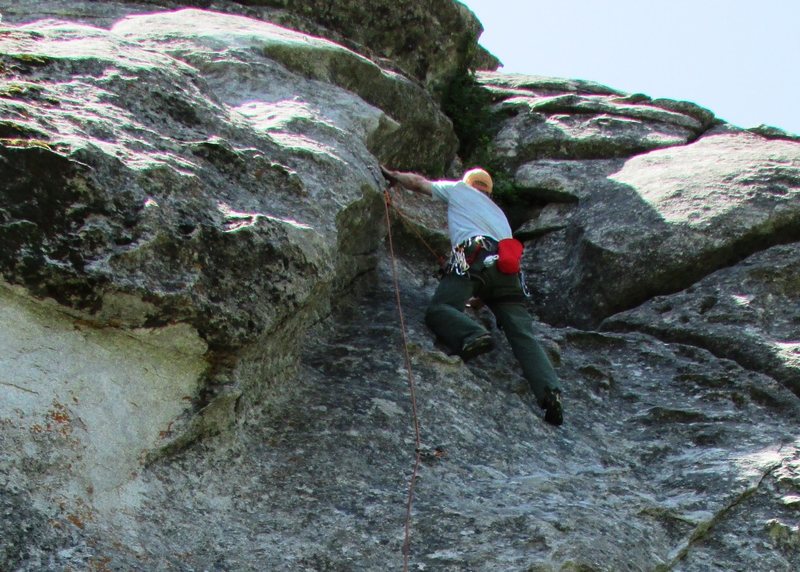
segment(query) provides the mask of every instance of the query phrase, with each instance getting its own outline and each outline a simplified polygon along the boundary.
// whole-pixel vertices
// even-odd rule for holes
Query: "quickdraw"
[[[450,259],[448,261],[446,269],[446,273],[454,273],[460,276],[466,275],[470,267],[470,265],[467,260],[463,247],[458,248],[454,248],[451,253]]]
[[[470,267],[478,258],[481,253],[490,254],[496,250],[496,243],[493,239],[482,236],[475,236],[453,247],[450,257],[445,267],[445,273],[454,273],[460,276],[466,275]]]

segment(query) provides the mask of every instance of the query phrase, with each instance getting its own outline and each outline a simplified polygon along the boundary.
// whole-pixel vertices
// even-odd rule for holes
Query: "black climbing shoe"
[[[544,418],[547,423],[557,426],[562,425],[563,421],[563,405],[562,407],[560,392],[557,390],[549,390],[549,388],[540,403],[541,407],[546,410]]]
[[[494,342],[490,333],[482,334],[475,338],[464,343],[461,350],[460,355],[465,362],[484,353],[491,351],[494,347]]]

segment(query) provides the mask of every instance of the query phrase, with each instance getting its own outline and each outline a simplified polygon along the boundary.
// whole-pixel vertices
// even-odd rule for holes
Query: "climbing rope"
[[[401,301],[396,259],[393,242],[389,207],[391,203],[388,188],[385,192],[385,209],[391,265],[397,307],[401,329],[405,363],[411,400],[413,425],[415,433],[415,461],[409,485],[405,519],[403,552],[404,562],[403,571],[408,572],[409,568],[411,520],[415,486],[422,457],[422,447],[419,423],[418,419],[415,384],[408,347],[408,341]]]
[[[397,214],[398,218],[405,222],[405,227],[410,229],[420,241],[438,262],[440,266],[446,261],[446,258],[437,252],[425,239],[415,224],[411,223],[409,217],[397,206],[393,203],[389,194],[389,190],[393,188],[391,184],[385,193],[385,203]],[[387,221],[388,219],[388,212],[387,214]]]

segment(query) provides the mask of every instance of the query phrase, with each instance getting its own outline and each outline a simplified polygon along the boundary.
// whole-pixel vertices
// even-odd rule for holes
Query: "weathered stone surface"
[[[112,30],[51,19],[2,30],[0,109],[0,259],[5,284],[21,285],[31,296],[61,303],[61,310],[40,303],[19,290],[2,298],[9,330],[4,332],[3,437],[7,450],[23,452],[3,463],[3,478],[22,491],[37,490],[35,503],[45,503],[44,519],[55,519],[71,531],[72,514],[138,506],[137,473],[145,463],[227,426],[294,371],[305,329],[329,313],[331,302],[375,265],[376,251],[383,237],[377,160],[429,162],[441,171],[456,143],[449,123],[423,88],[342,47],[266,23],[235,16],[192,10],[124,19]],[[9,563],[35,553],[23,548],[10,551]],[[52,324],[29,330],[41,310]],[[183,339],[194,340],[187,366]],[[428,145],[418,143],[419,130],[430,136]]]
[[[748,133],[724,130],[710,134],[689,145],[655,151],[625,160],[591,161],[548,161],[525,164],[517,171],[516,180],[535,195],[539,186],[551,194],[555,190],[578,201],[550,204],[533,224],[521,227],[522,233],[541,234],[543,229],[555,229],[531,245],[526,256],[537,311],[547,322],[591,325],[617,312],[637,306],[653,296],[682,290],[708,274],[769,246],[797,240],[800,235],[800,145],[791,141],[769,140]]]
[[[409,75],[423,81],[435,91],[439,90],[456,74],[469,69],[497,69],[499,61],[476,43],[483,29],[472,12],[462,3],[449,0],[434,0],[422,3],[400,3],[392,1],[371,2],[367,7],[359,0],[242,0],[242,4],[256,7],[267,6],[287,12],[294,17],[283,17],[284,22],[294,28],[303,29],[311,22],[322,28],[311,26],[307,31],[350,45],[362,53],[375,53],[396,63]]]
[[[358,259],[376,247],[378,235],[349,247],[364,210],[376,209],[377,197],[368,146],[377,154],[392,141],[384,159],[411,160],[425,155],[440,163],[454,143],[447,120],[435,109],[429,97],[400,76],[384,72],[364,58],[323,40],[315,40],[266,23],[196,10],[133,18],[108,31],[57,23],[18,29],[4,37],[6,70],[4,179],[14,182],[6,189],[3,234],[17,248],[6,251],[6,278],[76,307],[102,313],[103,288],[147,295],[161,315],[127,316],[136,326],[154,320],[192,320],[206,338],[221,345],[237,345],[260,334],[308,299],[324,299],[320,288],[364,271]],[[383,102],[407,123],[401,126],[357,95],[379,78]],[[293,73],[267,54],[272,50],[290,61],[296,45],[295,67],[310,66],[311,80]],[[40,195],[22,201],[19,195],[41,185]],[[432,147],[418,143],[420,129],[431,136]],[[351,84],[348,92],[321,80]],[[48,181],[37,181],[42,169],[52,174]],[[114,184],[114,194],[106,194],[101,186]],[[270,283],[262,281],[260,271],[272,274]],[[414,148],[403,152],[405,139]]]
[[[638,308],[611,317],[602,324],[603,329],[644,331],[667,341],[689,343],[707,348],[718,356],[734,360],[751,370],[763,372],[779,380],[800,396],[800,277],[797,270],[800,264],[800,246],[796,244],[780,246],[755,254],[729,269],[723,269],[694,284],[687,290],[671,295],[653,298]]]
[[[495,104],[491,131],[504,135],[488,149],[498,183],[519,193],[511,217],[524,240],[534,326],[565,385],[566,423],[557,429],[545,424],[488,309],[477,313],[499,342],[496,350],[467,364],[443,352],[424,326],[423,310],[436,285],[433,251],[446,252],[442,205],[404,191],[393,191],[393,258],[388,254],[378,161],[438,175],[449,165],[456,142],[432,95],[396,71],[408,66],[353,49],[381,27],[337,43],[301,34],[270,24],[302,20],[284,9],[205,2],[211,10],[162,10],[166,2],[0,2],[0,217],[0,569],[27,572],[46,570],[382,570],[402,567],[409,484],[416,455],[408,374],[413,383],[424,455],[410,519],[410,570],[794,570],[800,568],[797,521],[800,492],[797,376],[798,142],[774,130],[741,131],[691,103],[659,100],[587,82],[496,74],[478,76]],[[337,1],[328,15],[335,20],[360,4]],[[407,331],[402,334],[395,304],[395,276]],[[444,70],[464,62],[436,62],[429,70]]]
[[[12,459],[6,459],[17,488],[27,479],[51,481],[47,485],[71,501],[90,496],[95,507],[110,510],[130,500],[126,487],[149,452],[162,446],[176,420],[196,396],[200,379],[207,366],[205,359],[206,344],[186,325],[126,330],[98,327],[60,312],[58,306],[34,302],[6,287],[0,287],[0,317],[4,326],[1,333],[0,382],[4,397],[0,404],[0,419],[4,421],[3,450],[17,452]],[[50,502],[57,503],[59,498],[47,496]]]
[[[537,94],[550,95],[570,93],[574,94],[591,95],[621,96],[625,93],[615,89],[592,81],[567,78],[561,78],[521,74],[514,74],[483,72],[477,72],[476,77],[483,86],[499,98],[509,95],[532,95]]]
[[[271,183],[289,193],[304,190],[301,180],[291,168],[267,159],[275,147],[254,148],[228,142],[238,128],[226,129],[227,110],[209,93],[197,88],[201,80],[193,69],[168,56],[138,48],[103,30],[53,23],[38,31],[23,29],[7,44],[11,81],[35,82],[48,98],[31,101],[25,94],[2,102],[13,115],[8,127],[37,130],[45,150],[26,139],[6,139],[3,167],[5,179],[15,183],[5,189],[6,233],[27,222],[37,223],[37,233],[20,237],[20,247],[11,251],[5,278],[25,285],[46,283],[43,276],[55,275],[45,294],[81,309],[102,314],[103,290],[93,285],[111,283],[106,289],[152,297],[147,301],[163,308],[158,319],[166,322],[206,313],[205,325],[195,324],[207,338],[222,344],[239,343],[280,315],[272,308],[262,307],[262,318],[256,308],[243,308],[240,301],[225,311],[212,307],[230,302],[224,290],[245,288],[257,292],[265,286],[236,280],[242,263],[250,263],[259,252],[263,265],[287,255],[319,276],[330,275],[331,265],[310,248],[307,254],[287,248],[277,257],[278,245],[297,233],[322,246],[324,233],[330,233],[334,223],[311,220],[318,229],[281,217],[286,211],[260,189]],[[29,207],[16,196],[33,188]],[[149,322],[151,315],[132,316],[134,326]],[[61,282],[74,283],[79,295],[71,296]],[[38,172],[51,171],[51,178],[40,184]],[[52,229],[41,221],[57,221]],[[295,282],[293,298],[300,293]]]
[[[108,27],[118,20],[132,13],[147,13],[159,8],[146,0],[134,3],[123,0],[116,1],[112,0],[98,2],[94,0],[78,0],[66,2],[61,0],[30,0],[24,3],[4,0],[0,4],[0,14],[4,23],[17,25],[46,19],[63,20],[100,27]]]
[[[374,59],[380,59],[407,75],[423,82],[434,91],[441,91],[454,76],[470,69],[494,70],[500,65],[500,61],[477,43],[483,28],[473,13],[462,3],[451,0],[435,0],[423,3],[401,3],[389,1],[373,1],[367,6],[360,0],[250,0],[230,1],[198,0],[192,1],[170,0],[110,0],[106,1],[82,0],[67,2],[60,0],[26,0],[25,4],[14,1],[0,2],[0,9],[9,23],[27,22],[44,16],[81,22],[107,28],[124,16],[130,14],[195,7],[211,11],[245,15],[254,19],[267,21],[315,36],[323,37]]]
[[[152,47],[189,63],[203,72],[213,81],[216,95],[256,122],[254,127],[269,130],[281,116],[260,116],[265,106],[275,104],[274,98],[302,98],[304,104],[288,111],[301,112],[311,101],[327,113],[333,125],[345,118],[347,102],[353,94],[386,113],[377,117],[348,118],[364,124],[342,125],[343,133],[350,129],[361,130],[371,151],[383,160],[398,164],[420,165],[431,171],[442,171],[446,160],[454,154],[456,143],[449,120],[439,111],[431,97],[416,85],[400,75],[384,70],[363,56],[329,41],[306,36],[271,24],[237,16],[227,16],[195,10],[184,10],[171,13],[131,17],[113,26],[112,31],[131,41]],[[276,63],[308,80],[305,95],[297,83],[274,70]],[[176,31],[187,24],[191,25],[192,42],[172,41]],[[316,82],[335,85],[347,91],[338,94],[328,87],[322,95],[310,92]],[[250,95],[270,93],[272,98],[267,101],[247,101]],[[336,140],[329,128],[324,138]],[[308,128],[321,129],[308,120]],[[219,62],[228,58],[232,60],[225,66]],[[243,74],[240,66],[247,66],[247,73]],[[255,58],[261,52],[265,58]]]
[[[701,135],[712,123],[713,114],[693,104],[652,99],[642,95],[629,95],[592,82],[483,72],[478,74],[478,81],[497,101],[493,111],[502,118],[492,144],[493,157],[511,170],[529,161],[545,158],[590,159],[625,157],[655,149],[686,144]]]
[[[423,302],[435,284],[401,261],[400,280],[409,287],[403,293],[424,446],[443,448],[443,458],[424,462],[416,488],[411,531],[411,560],[413,567],[442,570],[615,569],[704,569],[709,559],[725,561],[732,552],[709,543],[719,528],[747,533],[747,548],[734,550],[742,567],[788,569],[797,564],[797,554],[777,531],[792,528],[792,514],[783,500],[798,492],[796,482],[781,490],[799,457],[794,426],[799,416],[794,396],[774,381],[692,346],[666,344],[644,335],[579,332],[537,326],[538,333],[560,347],[558,372],[568,383],[569,422],[558,431],[542,423],[529,394],[520,391],[507,347],[468,366],[438,350],[421,324]],[[414,440],[406,375],[388,269],[383,266],[376,288],[315,332],[306,345],[295,385],[274,393],[268,407],[248,419],[235,436],[207,440],[171,462],[156,464],[140,479],[143,506],[136,523],[124,516],[96,518],[87,531],[111,522],[120,546],[112,546],[108,533],[98,539],[97,554],[107,554],[119,568],[234,569],[296,570],[301,569],[376,570],[400,565],[408,481],[414,459]],[[88,553],[59,556],[58,564],[86,565]],[[739,516],[744,509],[759,513],[758,525]],[[202,526],[187,526],[192,519],[202,519]]]

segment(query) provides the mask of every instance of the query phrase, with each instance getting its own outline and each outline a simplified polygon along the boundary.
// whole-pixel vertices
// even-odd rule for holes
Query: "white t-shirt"
[[[494,203],[490,197],[461,181],[443,181],[432,181],[433,196],[448,203],[448,228],[451,244],[455,246],[475,236],[484,236],[499,240],[512,237],[512,232],[506,216],[502,210]]]

